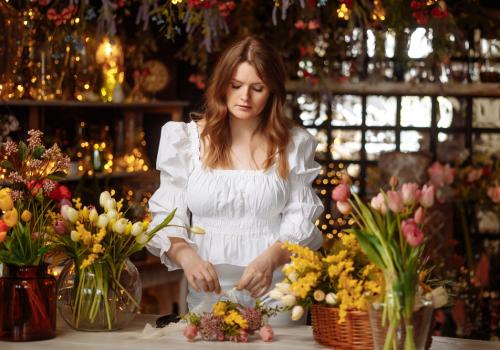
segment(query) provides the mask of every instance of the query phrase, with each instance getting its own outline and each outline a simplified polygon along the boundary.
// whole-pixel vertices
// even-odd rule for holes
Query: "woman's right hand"
[[[209,261],[204,261],[188,243],[184,239],[175,237],[170,237],[172,245],[167,254],[170,259],[183,268],[188,283],[198,292],[204,291],[205,292],[215,292],[220,295],[221,290],[217,273],[213,265]]]
[[[190,259],[182,265],[186,277],[190,285],[198,292],[202,290],[205,292],[214,292],[220,294],[221,290],[217,273],[213,265],[210,262],[202,260],[196,253],[196,258]]]

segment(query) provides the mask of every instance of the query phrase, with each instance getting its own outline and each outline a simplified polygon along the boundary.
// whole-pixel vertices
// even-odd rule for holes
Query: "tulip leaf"
[[[67,174],[65,172],[59,171],[48,175],[46,178],[57,181],[61,180],[65,178]]]
[[[10,162],[6,160],[5,160],[1,162],[0,163],[0,167],[2,168],[11,170],[14,169],[13,164]]]
[[[362,249],[371,261],[378,267],[382,269],[386,268],[385,264],[379,254],[377,249],[373,245],[368,237],[370,234],[356,229],[352,230],[355,234],[358,241]]]
[[[36,159],[40,159],[44,152],[45,152],[45,148],[42,146],[36,146],[33,153],[33,158]]]
[[[24,161],[26,158],[28,154],[28,149],[26,145],[23,141],[21,141],[19,142],[18,151],[19,159],[22,161]]]

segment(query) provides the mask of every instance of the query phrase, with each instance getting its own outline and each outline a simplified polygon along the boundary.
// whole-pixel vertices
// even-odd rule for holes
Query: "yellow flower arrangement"
[[[283,271],[286,278],[269,293],[273,299],[279,300],[290,309],[292,309],[292,319],[298,320],[304,314],[304,309],[315,303],[339,308],[340,322],[345,322],[348,309],[367,310],[369,298],[383,293],[382,272],[370,262],[362,251],[354,235],[341,232],[330,250],[326,252],[316,252],[304,247],[286,242],[283,247],[291,252],[291,262],[283,267]]]

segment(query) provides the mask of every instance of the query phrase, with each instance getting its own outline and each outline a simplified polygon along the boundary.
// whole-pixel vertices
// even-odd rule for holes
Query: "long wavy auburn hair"
[[[239,64],[247,62],[255,68],[260,79],[266,84],[270,91],[270,95],[261,115],[261,120],[256,132],[264,135],[268,142],[267,156],[263,166],[266,171],[277,162],[278,175],[287,180],[289,169],[287,158],[287,146],[290,140],[293,123],[284,113],[284,105],[286,96],[285,85],[285,68],[279,53],[271,46],[262,40],[254,37],[248,37],[233,44],[220,57],[216,65],[205,94],[205,105],[203,117],[204,125],[201,137],[204,147],[204,152],[202,162],[204,167],[211,168],[231,168],[230,150],[232,143],[229,112],[226,102],[226,91]]]

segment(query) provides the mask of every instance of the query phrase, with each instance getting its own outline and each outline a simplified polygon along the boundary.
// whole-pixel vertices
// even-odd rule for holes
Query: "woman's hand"
[[[204,291],[205,292],[215,292],[219,294],[221,290],[217,273],[213,265],[209,262],[202,259],[201,258],[192,247],[181,238],[171,237],[172,246],[167,253],[168,257],[183,268],[188,283],[198,292]]]
[[[289,261],[290,257],[289,252],[281,248],[281,242],[277,242],[268,248],[250,263],[245,269],[239,281],[235,286],[238,290],[247,289],[254,298],[262,296],[271,286],[274,270]]]

